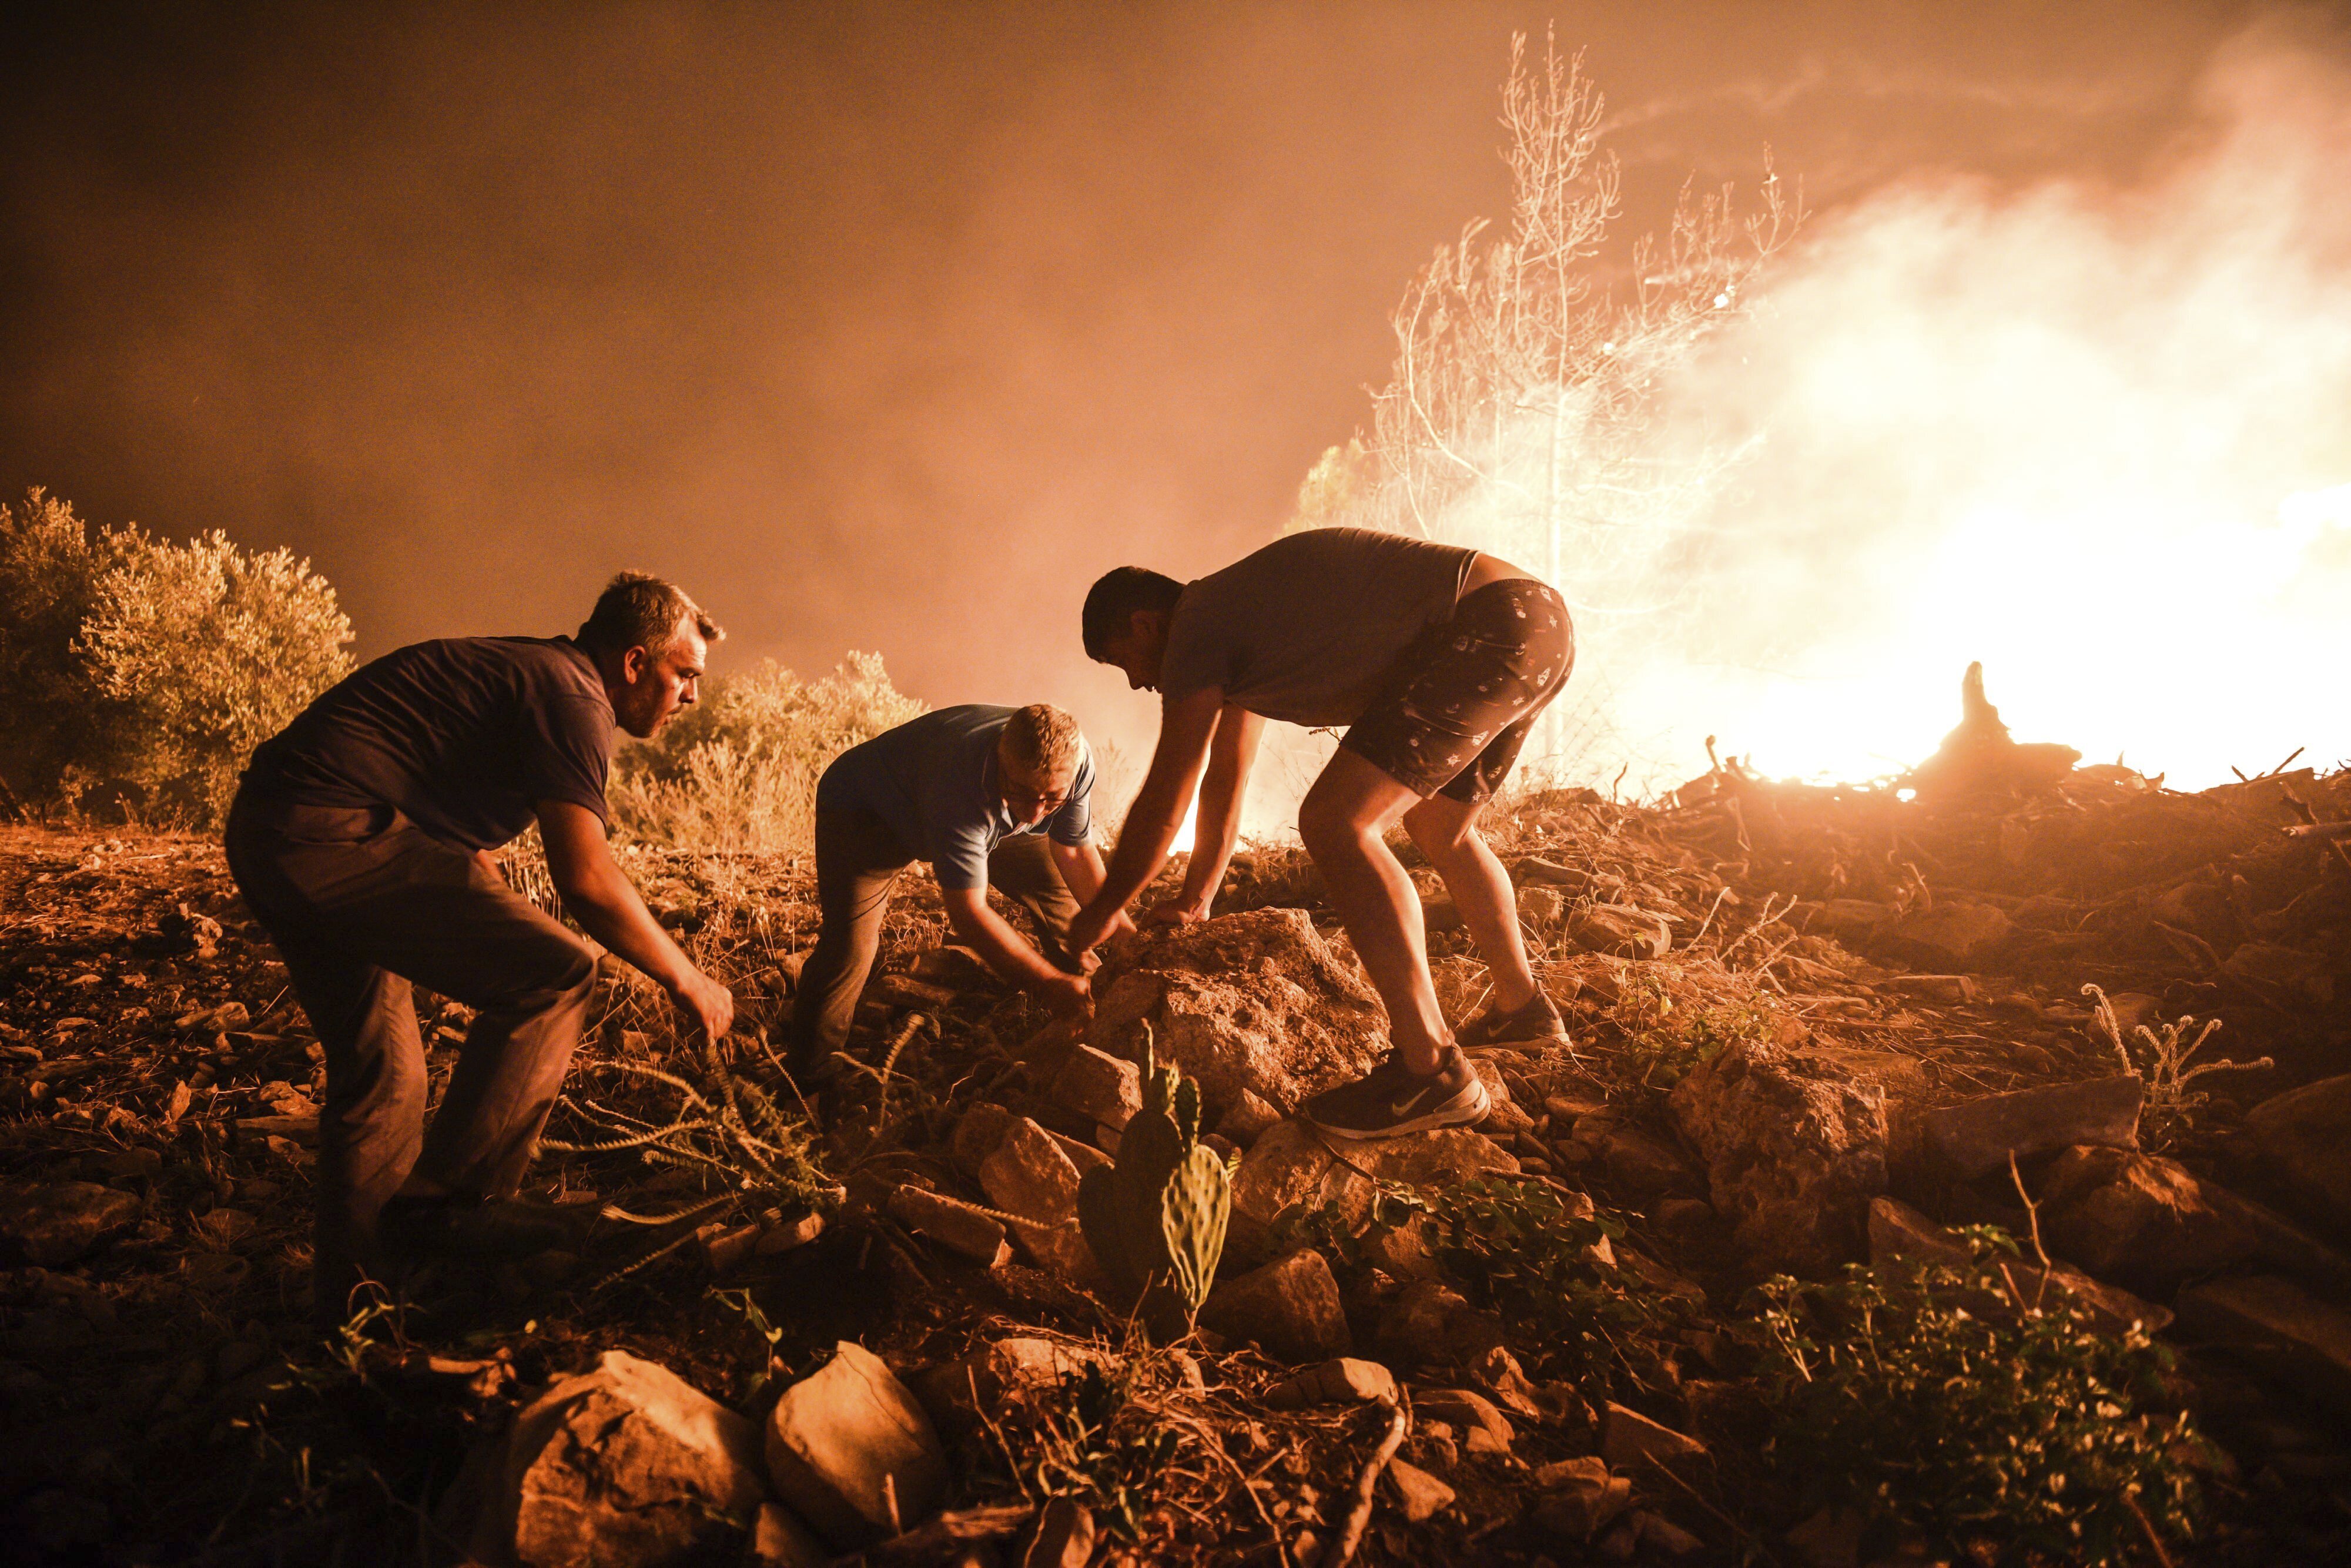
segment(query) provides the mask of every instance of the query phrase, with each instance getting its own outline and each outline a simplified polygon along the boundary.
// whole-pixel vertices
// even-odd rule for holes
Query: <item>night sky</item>
[[[1316,455],[1362,424],[1392,357],[1386,314],[1431,249],[1505,200],[1495,108],[1512,30],[1555,26],[1608,95],[1633,232],[1665,211],[1683,179],[1753,181],[1767,143],[1822,222],[1898,182],[1970,176],[1997,194],[2049,180],[2126,183],[2198,133],[2186,107],[2196,74],[2254,8],[2214,4],[1679,5],[683,5],[502,6],[75,5],[11,27],[0,221],[0,486],[46,486],[92,519],[293,547],[337,584],[366,655],[435,634],[570,630],[605,574],[632,565],[677,578],[731,628],[719,668],[767,654],[815,673],[852,648],[881,651],[901,686],[932,702],[1062,700],[1095,728],[1145,737],[1151,715],[1078,649],[1077,604],[1099,570],[1132,559],[1196,575],[1273,535]]]

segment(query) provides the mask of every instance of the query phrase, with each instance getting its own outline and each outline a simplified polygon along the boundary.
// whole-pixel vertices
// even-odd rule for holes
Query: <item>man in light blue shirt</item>
[[[1070,920],[1103,883],[1103,865],[1091,840],[1090,797],[1095,773],[1082,736],[1069,714],[1045,704],[1019,708],[971,705],[930,712],[841,754],[820,778],[816,797],[816,847],[821,931],[799,978],[789,1061],[798,1075],[818,1071],[844,1042],[878,947],[881,925],[897,873],[917,859],[932,864],[952,929],[998,974],[1061,1013],[1082,1013],[1092,1006],[1084,963],[1064,945]],[[987,904],[990,885],[1027,909],[1036,922],[1040,942],[1034,946]]]

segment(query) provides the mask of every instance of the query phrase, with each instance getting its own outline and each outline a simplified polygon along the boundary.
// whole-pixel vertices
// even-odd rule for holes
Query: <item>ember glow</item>
[[[1581,766],[1589,774],[1625,761],[1654,786],[1703,768],[1706,734],[1772,776],[1880,777],[1924,758],[1956,719],[1958,679],[1970,660],[1984,661],[1990,692],[2019,740],[2056,740],[2193,788],[2271,768],[2297,747],[2322,764],[2351,755],[2351,708],[2311,699],[2351,658],[2351,183],[2338,155],[2351,129],[2351,78],[2273,32],[2239,40],[2205,76],[2199,134],[2134,189],[2062,182],[2003,197],[1967,183],[1906,183],[1820,223],[1774,272],[1756,311],[1717,340],[1677,392],[1668,440],[1741,449],[1723,485],[1631,573],[1583,586],[1584,670],[1603,674],[1614,750]]]

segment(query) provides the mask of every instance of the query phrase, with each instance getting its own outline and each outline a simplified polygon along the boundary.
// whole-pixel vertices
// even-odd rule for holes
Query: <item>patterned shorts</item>
[[[1460,599],[1450,620],[1432,628],[1400,658],[1387,689],[1346,733],[1341,743],[1425,798],[1438,793],[1471,804],[1489,798],[1511,768],[1537,716],[1566,684],[1574,658],[1573,629],[1562,598],[1552,586],[1528,578],[1489,583]]]

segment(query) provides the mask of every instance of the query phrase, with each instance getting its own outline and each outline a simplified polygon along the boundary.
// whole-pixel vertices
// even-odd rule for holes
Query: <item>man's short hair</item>
[[[1027,779],[1045,780],[1074,774],[1083,745],[1079,725],[1070,714],[1051,705],[1038,704],[1019,708],[1008,718],[998,744],[1001,758]]]
[[[1170,612],[1184,591],[1184,585],[1169,576],[1147,569],[1131,566],[1115,569],[1096,580],[1085,600],[1081,618],[1083,644],[1089,658],[1103,663],[1107,643],[1128,632],[1133,614],[1143,612]]]
[[[640,646],[659,653],[673,641],[682,620],[691,617],[695,630],[708,643],[721,641],[726,633],[695,601],[674,584],[648,573],[623,570],[611,577],[574,640],[583,646],[598,652],[621,653]]]

